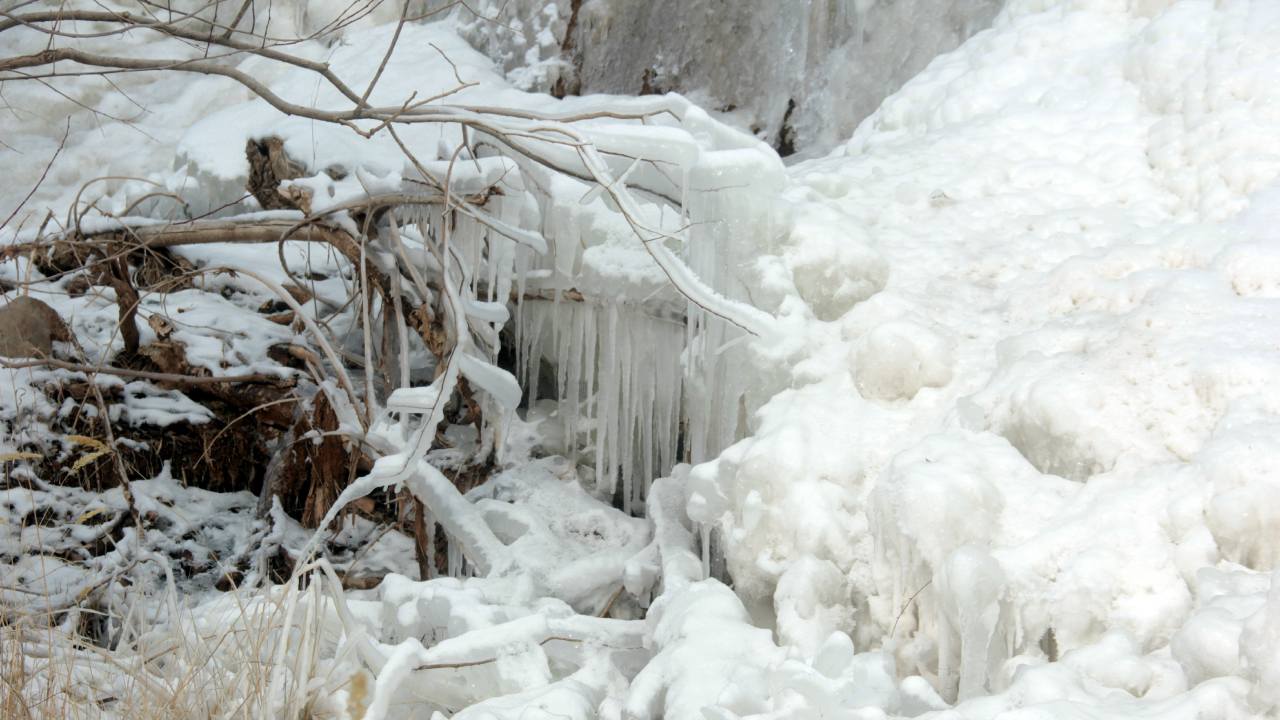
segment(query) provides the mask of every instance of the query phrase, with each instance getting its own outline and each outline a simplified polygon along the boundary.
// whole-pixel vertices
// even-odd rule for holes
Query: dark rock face
[[[550,5],[543,0],[511,0],[478,4],[484,20],[460,11],[461,31],[474,46],[494,59],[516,85],[559,95],[599,93],[642,94],[672,91],[684,94],[708,110],[723,112],[727,121],[751,131],[786,155],[795,150],[806,155],[826,151],[848,138],[861,121],[933,59],[990,26],[1004,0],[797,0],[790,2],[766,0],[571,0]],[[442,6],[445,0],[428,0],[427,5]]]

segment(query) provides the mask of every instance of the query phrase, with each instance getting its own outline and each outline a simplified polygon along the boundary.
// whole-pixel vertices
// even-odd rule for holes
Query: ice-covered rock
[[[628,0],[487,1],[457,15],[466,37],[501,64],[517,86],[544,91],[636,94],[679,91],[787,151],[823,152],[842,140],[891,93],[935,58],[988,26],[1002,4],[997,0],[978,0],[940,5],[923,0],[809,0],[785,7],[769,0],[748,0],[726,3],[709,0],[661,0],[639,3]]]

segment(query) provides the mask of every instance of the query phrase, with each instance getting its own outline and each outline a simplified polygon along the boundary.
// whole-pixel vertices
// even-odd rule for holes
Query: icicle
[[[614,472],[616,437],[615,427],[619,416],[617,404],[618,348],[617,307],[611,304],[605,311],[605,328],[600,367],[600,400],[597,419],[596,474],[597,485],[603,492],[612,493],[616,485]]]
[[[707,578],[711,577],[711,526],[707,524],[699,524],[699,528],[701,544],[702,578]]]
[[[583,377],[586,359],[584,349],[586,341],[585,337],[587,318],[593,311],[590,307],[581,303],[575,303],[571,316],[572,324],[569,330],[568,352],[564,359],[570,364],[569,384],[563,400],[568,412],[566,419],[566,439],[574,449],[580,446],[578,442],[579,430],[582,418]]]
[[[741,336],[743,331],[690,302],[684,324],[652,317],[625,288],[615,295],[583,269],[583,249],[615,241],[592,233],[608,233],[612,222],[595,222],[603,204],[591,201],[601,186],[586,186],[588,205],[577,203],[572,180],[528,182],[529,196],[508,195],[485,211],[513,226],[538,226],[549,250],[541,256],[489,230],[487,267],[491,297],[500,300],[510,292],[502,279],[508,265],[519,296],[516,310],[517,374],[524,382],[529,403],[536,402],[539,368],[544,359],[555,364],[555,396],[566,455],[594,464],[597,491],[617,496],[626,510],[642,510],[652,479],[670,470],[682,443],[692,461],[708,460],[736,439],[746,374],[738,371],[746,345],[722,347]],[[643,207],[663,227],[685,227],[685,262],[695,273],[700,286],[729,299],[746,297],[738,271],[771,242],[770,206],[759,198],[772,195],[784,172],[769,153],[752,153],[728,141],[725,153],[707,147],[681,164],[680,207]],[[549,302],[524,300],[534,267],[539,269],[537,289],[553,291]],[[577,286],[598,303],[565,301],[564,289]],[[729,176],[749,178],[746,184],[725,184]],[[630,168],[640,175],[643,162]]]
[[[495,299],[501,277],[505,275],[503,265],[507,265],[504,250],[504,244],[497,240],[496,233],[481,232],[482,245],[485,249],[487,275],[485,288],[486,292],[484,300],[491,302]]]
[[[434,518],[424,505],[419,504],[417,507],[424,513],[424,523],[426,538],[427,576],[419,579],[424,580],[435,578],[437,571],[435,564],[436,550],[435,536],[436,538],[436,524]]]
[[[583,387],[587,395],[584,411],[588,418],[594,419],[593,430],[590,435],[591,441],[598,445],[600,441],[599,432],[601,412],[599,401],[599,393],[596,387],[596,377],[598,364],[600,360],[598,336],[598,312],[593,308],[585,314],[583,329],[585,339],[583,349]]]
[[[642,508],[647,485],[656,475],[653,461],[656,448],[654,428],[654,407],[656,400],[657,369],[652,362],[642,387],[643,393],[640,431],[641,467],[639,475],[644,480],[636,486],[635,506]],[[651,327],[647,329],[645,346],[653,353],[656,340]]]
[[[461,577],[461,553],[459,552],[455,542],[448,543],[447,558],[447,568],[449,577]]]
[[[944,631],[939,633],[938,678],[945,695],[962,700],[984,693],[989,679],[1008,657],[1005,630],[1008,623],[1000,599],[1006,579],[1000,564],[983,548],[976,546],[963,546],[952,553],[936,576],[939,601],[938,619]]]
[[[545,308],[534,306],[529,308],[533,326],[527,334],[527,346],[525,350],[527,379],[526,384],[529,405],[532,406],[538,399],[539,378],[543,354],[541,348],[545,322],[547,313]]]
[[[568,378],[571,364],[569,354],[572,325],[572,308],[568,309],[570,317],[567,330],[564,322],[560,321],[561,316],[560,307],[556,307],[553,315],[556,319],[554,337],[554,357],[556,361],[556,390],[558,399],[563,400],[567,395]],[[566,408],[561,408],[562,415],[566,412]]]
[[[632,497],[634,429],[633,389],[634,353],[631,323],[625,323],[619,334],[622,345],[620,355],[621,372],[620,385],[622,400],[622,410],[619,417],[620,426],[618,435],[619,453],[613,464],[621,469],[623,484],[623,512],[631,513]]]

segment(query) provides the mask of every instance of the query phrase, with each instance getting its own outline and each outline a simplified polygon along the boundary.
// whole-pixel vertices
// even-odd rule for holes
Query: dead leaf
[[[160,340],[167,340],[174,330],[173,326],[167,319],[160,315],[156,314],[152,314],[147,319],[148,324],[153,330]]]

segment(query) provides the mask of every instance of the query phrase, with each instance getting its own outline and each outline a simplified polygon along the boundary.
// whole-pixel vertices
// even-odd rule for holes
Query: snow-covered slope
[[[791,382],[758,412],[756,433],[695,472],[694,516],[720,524],[738,591],[801,648],[815,625],[853,630],[859,648],[893,641],[900,674],[922,673],[969,718],[1052,699],[1108,704],[1118,697],[1149,700],[1148,713],[1189,688],[1239,712],[1273,708],[1275,600],[1265,600],[1280,543],[1276,430],[1280,421],[1280,186],[1280,4],[1242,0],[1219,2],[1012,2],[990,29],[934,63],[882,106],[841,150],[793,169],[796,226],[783,253],[760,261],[788,295],[807,304],[791,315],[806,337],[799,347],[783,343]],[[841,587],[814,592],[814,566]]]

